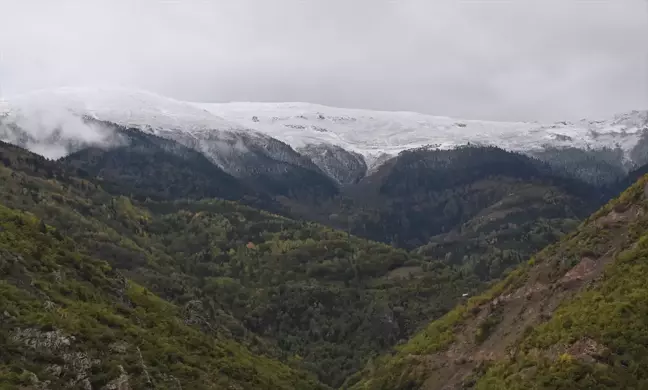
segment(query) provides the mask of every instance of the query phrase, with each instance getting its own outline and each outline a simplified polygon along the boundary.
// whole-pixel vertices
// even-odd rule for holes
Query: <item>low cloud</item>
[[[86,146],[111,147],[124,143],[124,138],[118,136],[113,129],[98,123],[86,120],[62,107],[29,105],[11,111],[10,115],[5,115],[0,121],[0,140],[18,145],[51,159],[58,159],[74,151]]]

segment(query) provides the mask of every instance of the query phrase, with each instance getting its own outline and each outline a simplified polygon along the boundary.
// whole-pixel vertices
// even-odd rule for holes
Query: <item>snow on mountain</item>
[[[100,142],[106,137],[96,129],[80,127],[78,118],[83,116],[141,129],[163,137],[170,138],[201,151],[217,164],[233,174],[243,175],[253,169],[252,160],[269,166],[257,169],[288,169],[269,165],[268,160],[322,171],[342,184],[357,180],[358,176],[407,149],[423,147],[449,148],[470,143],[496,145],[508,150],[532,153],[546,149],[572,147],[583,149],[620,148],[626,159],[634,158],[640,143],[642,153],[647,140],[643,136],[648,128],[648,111],[632,111],[607,120],[547,123],[527,122],[503,122],[456,119],[410,112],[393,112],[338,108],[306,103],[200,103],[178,101],[147,92],[116,88],[64,88],[35,92],[10,99],[0,106],[0,139],[12,141],[21,138],[5,129],[3,134],[1,122],[14,122],[30,134],[28,148],[37,149],[36,144],[51,142],[51,131],[57,130],[60,138],[69,141],[77,138],[87,142]]]
[[[644,130],[648,129],[648,111],[633,111],[606,121],[593,121],[583,120],[575,123],[561,122],[550,124],[531,122],[502,122],[456,119],[410,112],[392,112],[337,108],[305,103],[227,103],[223,104],[199,104],[205,109],[230,121],[234,121],[247,127],[267,134],[297,147],[313,144],[328,143],[362,154],[370,165],[374,159],[383,154],[395,155],[404,150],[427,146],[447,148],[470,143],[496,145],[508,150],[524,152],[542,149],[548,146],[586,148],[620,147],[627,153],[637,144]]]
[[[309,157],[323,172],[341,184],[353,184],[357,182],[367,174],[368,170],[365,160],[362,155],[348,151],[336,145],[326,144],[311,144],[298,148],[297,151],[305,156]]]
[[[88,118],[134,128],[166,138],[171,139],[200,151],[222,168],[233,175],[242,176],[265,173],[281,173],[294,166],[315,170],[319,170],[310,160],[300,155],[289,146],[265,134],[256,132],[237,123],[228,121],[194,104],[163,97],[149,92],[115,88],[61,88],[61,89],[37,91],[9,99],[0,128],[0,139],[17,144],[56,159],[70,152],[68,145],[74,140],[83,140],[82,144],[107,144],[105,128],[83,118]]]
[[[194,104],[165,97],[144,91],[121,88],[61,88],[49,90],[41,90],[21,95],[8,99],[8,103],[13,113],[25,115],[37,112],[66,112],[88,116],[105,121],[113,122],[124,126],[149,129],[153,131],[162,130],[175,130],[190,131],[210,129],[227,130],[239,130],[244,129],[239,125],[221,118]]]

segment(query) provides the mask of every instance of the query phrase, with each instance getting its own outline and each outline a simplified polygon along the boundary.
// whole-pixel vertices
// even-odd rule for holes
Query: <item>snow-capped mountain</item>
[[[274,138],[217,116],[194,104],[163,97],[148,92],[114,88],[104,89],[74,88],[64,88],[34,92],[16,97],[7,102],[4,113],[0,118],[0,139],[22,146],[52,158],[59,158],[83,145],[104,145],[109,146],[115,142],[115,137],[110,138],[109,126],[101,126],[97,121],[112,123],[125,127],[137,128],[147,133],[170,139],[201,152],[216,164],[232,175],[244,177],[262,173],[284,173],[292,167],[298,167],[319,171],[318,167],[308,158],[301,155],[288,145]]]
[[[644,131],[648,128],[648,111],[635,111],[619,115],[609,120],[568,122],[561,122],[549,124],[533,122],[502,122],[456,119],[410,112],[392,112],[337,108],[305,103],[228,103],[224,104],[199,104],[205,109],[221,117],[275,137],[297,147],[310,144],[329,143],[363,155],[370,165],[375,157],[385,154],[393,156],[404,150],[427,146],[445,149],[470,143],[496,145],[508,150],[526,152],[548,147],[611,148],[619,147],[628,153],[637,143]]]
[[[36,113],[72,113],[78,115],[84,115],[130,127],[137,127],[154,131],[161,130],[180,130],[190,132],[197,130],[213,129],[224,130],[238,130],[245,129],[240,125],[226,120],[211,113],[195,104],[168,98],[145,91],[116,88],[61,88],[49,90],[40,90],[7,99],[10,114],[27,116]]]
[[[267,162],[272,161],[322,171],[341,184],[353,182],[381,163],[405,150],[423,147],[450,148],[468,143],[494,145],[507,149],[536,155],[546,149],[576,148],[586,149],[618,148],[626,161],[641,159],[648,143],[643,136],[648,131],[648,111],[634,111],[606,120],[550,123],[463,120],[410,112],[393,112],[338,108],[305,103],[197,103],[180,101],[146,92],[115,88],[65,88],[36,92],[12,98],[0,106],[0,139],[21,144],[37,151],[47,150],[42,144],[52,143],[52,133],[57,132],[56,139],[67,145],[71,142],[94,143],[112,142],[110,137],[95,128],[81,126],[79,118],[87,117],[135,128],[177,141],[200,151],[228,172],[239,176],[255,169],[283,169]],[[24,129],[28,136],[18,137],[15,128]],[[64,153],[60,146],[56,154]]]

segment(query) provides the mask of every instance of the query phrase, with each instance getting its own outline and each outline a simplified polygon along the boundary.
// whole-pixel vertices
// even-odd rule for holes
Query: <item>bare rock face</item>
[[[32,328],[28,328],[26,329],[19,329],[14,332],[11,337],[12,341],[25,345],[25,346],[35,350],[47,350],[53,352],[61,351],[70,347],[75,339],[73,336],[69,336],[58,330],[46,331],[42,331]]]
[[[566,353],[576,358],[587,362],[592,363],[600,359],[604,356],[609,352],[608,348],[594,340],[589,338],[582,338],[574,343],[567,349]]]

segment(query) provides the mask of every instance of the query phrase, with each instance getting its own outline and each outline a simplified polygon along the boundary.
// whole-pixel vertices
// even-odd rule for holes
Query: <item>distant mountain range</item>
[[[325,174],[338,184],[345,185],[356,182],[401,152],[417,148],[448,149],[467,144],[498,146],[506,150],[524,153],[561,167],[590,181],[601,180],[609,181],[646,162],[648,111],[632,111],[604,120],[582,120],[574,123],[500,122],[456,119],[410,112],[391,112],[338,108],[306,103],[227,103],[221,104],[184,102],[146,92],[121,89],[62,88],[35,92],[10,99],[0,107],[0,140],[17,144],[52,158],[62,157],[84,145],[113,145],[119,141],[95,121],[101,121],[132,128],[173,140],[199,151],[225,171],[237,177],[243,177],[260,172],[286,172],[288,165]],[[605,170],[605,178],[598,173],[591,170]],[[577,172],[572,166],[575,161],[580,165]],[[589,167],[583,167],[584,162],[591,162]]]
[[[0,155],[0,388],[171,389],[526,389],[541,386],[560,389],[646,388],[648,349],[644,348],[647,308],[646,272],[648,211],[646,112],[633,112],[604,121],[552,124],[463,121],[417,114],[340,109],[299,103],[263,104],[257,103],[195,104],[127,90],[65,89],[30,94],[2,103],[0,115]],[[594,214],[590,214],[639,179],[638,183]]]

